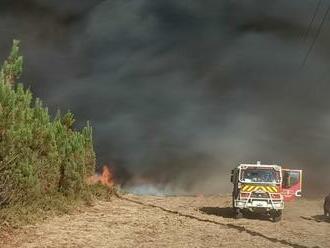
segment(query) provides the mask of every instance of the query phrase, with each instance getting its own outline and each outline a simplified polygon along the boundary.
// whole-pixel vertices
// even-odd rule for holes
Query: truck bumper
[[[235,208],[246,209],[255,209],[276,210],[280,210],[284,209],[284,202],[281,200],[276,201],[274,200],[272,201],[268,199],[250,199],[246,200],[240,199],[242,200],[235,200],[234,202],[234,206]]]

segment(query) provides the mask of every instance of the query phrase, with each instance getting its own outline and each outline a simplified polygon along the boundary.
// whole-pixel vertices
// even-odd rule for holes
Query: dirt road
[[[5,240],[0,241],[0,247],[6,248],[21,247],[132,247],[249,247],[330,247],[330,224],[320,216],[322,212],[322,200],[308,200],[304,199],[296,202],[287,204],[283,219],[280,223],[273,223],[261,216],[256,216],[252,219],[245,219],[235,220],[231,218],[230,203],[230,198],[222,196],[202,197],[160,197],[125,195],[125,199],[114,198],[111,202],[98,202],[92,207],[83,208],[79,213],[50,219],[43,223],[23,228]]]

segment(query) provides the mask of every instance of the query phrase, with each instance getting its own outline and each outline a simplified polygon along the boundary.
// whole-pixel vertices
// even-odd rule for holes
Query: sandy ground
[[[92,207],[85,207],[78,213],[50,219],[42,223],[32,226],[28,226],[16,231],[0,241],[0,247],[4,248],[23,247],[142,247],[288,247],[330,247],[330,222],[322,217],[322,200],[311,200],[303,199],[286,205],[282,222],[273,223],[264,216],[254,216],[253,218],[236,220],[231,218],[230,198],[226,196],[198,197],[163,197],[124,195],[125,199],[114,198],[111,202],[98,202]]]

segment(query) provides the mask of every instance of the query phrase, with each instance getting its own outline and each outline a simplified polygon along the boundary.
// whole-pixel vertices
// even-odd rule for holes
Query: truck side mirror
[[[234,178],[232,174],[230,179],[233,184],[233,178]]]

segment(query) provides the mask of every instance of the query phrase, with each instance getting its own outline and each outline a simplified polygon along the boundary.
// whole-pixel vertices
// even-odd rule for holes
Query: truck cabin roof
[[[259,164],[241,164],[235,168],[239,169],[243,169],[250,168],[250,167],[263,169],[270,168],[274,168],[276,170],[281,170],[281,166],[277,165],[273,165]]]

